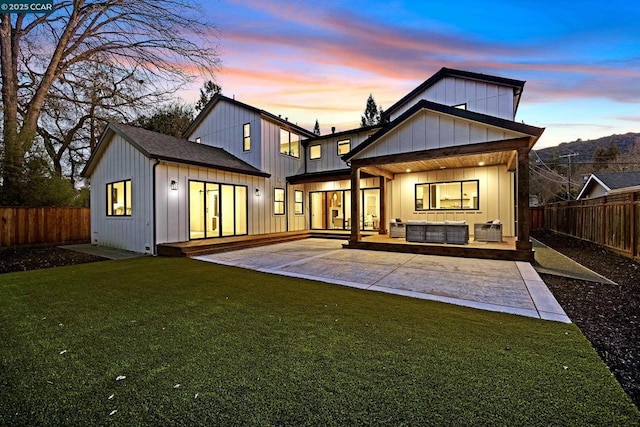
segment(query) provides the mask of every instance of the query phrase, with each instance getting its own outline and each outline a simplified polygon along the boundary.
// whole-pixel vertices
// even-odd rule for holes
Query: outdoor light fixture
[[[171,180],[170,185],[170,189],[173,190],[178,190],[178,185],[177,181],[173,180]]]
[[[256,188],[255,191],[255,193],[256,197],[260,197],[262,194],[260,189]]]

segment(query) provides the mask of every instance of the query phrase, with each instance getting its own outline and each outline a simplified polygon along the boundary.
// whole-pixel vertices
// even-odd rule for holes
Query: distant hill
[[[538,150],[534,150],[545,163],[551,160],[554,155],[559,156],[571,153],[577,153],[580,154],[572,159],[572,163],[587,163],[592,161],[594,153],[600,145],[605,149],[609,147],[611,142],[614,142],[621,154],[627,154],[636,142],[640,142],[640,133],[627,133],[620,135],[616,134],[592,140],[578,140],[571,142],[566,142],[554,147],[545,148]]]

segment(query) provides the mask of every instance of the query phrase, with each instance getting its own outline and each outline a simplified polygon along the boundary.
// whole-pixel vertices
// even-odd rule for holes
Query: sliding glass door
[[[247,234],[247,187],[245,186],[195,181],[189,181],[189,215],[190,239],[195,239],[241,235]]]
[[[310,193],[310,201],[311,229],[348,230],[352,227],[351,212],[351,190],[334,190],[332,191],[319,191]],[[362,230],[374,230],[379,228],[379,223],[380,201],[378,188],[361,189],[360,206],[361,217],[359,221],[359,225]]]

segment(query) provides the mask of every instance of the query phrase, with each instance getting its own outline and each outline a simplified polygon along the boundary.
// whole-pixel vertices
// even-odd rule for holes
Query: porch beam
[[[386,178],[390,180],[393,180],[396,176],[392,173],[379,167],[373,166],[367,166],[362,168],[362,171],[369,174],[374,176],[378,176]]]
[[[356,159],[351,160],[352,166],[362,167],[374,165],[400,163],[414,161],[422,159],[433,159],[468,155],[524,149],[529,149],[530,137],[517,138],[472,144],[446,147],[412,152],[392,154],[368,158]]]
[[[530,238],[530,221],[529,198],[530,175],[529,168],[529,148],[522,147],[517,149],[517,233],[516,250],[532,250],[532,245]]]
[[[349,242],[352,243],[356,243],[361,239],[360,224],[360,168],[351,165],[351,174],[350,176],[351,182],[351,232]]]
[[[516,150],[512,151],[507,162],[507,170],[512,171],[514,171],[517,166],[516,161],[515,163],[517,152]]]

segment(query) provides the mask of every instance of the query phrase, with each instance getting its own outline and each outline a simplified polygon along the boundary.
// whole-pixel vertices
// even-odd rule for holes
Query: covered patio
[[[351,205],[351,217],[360,218],[360,206],[357,199],[363,174],[378,176],[380,180],[380,237],[364,239],[359,229],[352,227],[347,247],[351,248],[479,258],[533,261],[532,245],[530,241],[529,186],[529,152],[544,129],[468,111],[421,101],[397,120],[379,131],[342,158],[350,165]],[[415,221],[422,223],[460,223],[468,225],[470,243],[461,245],[407,242],[402,239],[384,238],[389,234],[388,226],[397,218],[404,222]],[[450,183],[459,185],[462,193],[463,185],[476,185],[477,192],[469,196],[473,201],[464,201],[460,194],[460,204],[441,206],[440,201],[426,200],[435,198],[435,191],[419,196],[420,187],[435,190]],[[474,225],[498,219],[505,231],[502,244],[473,243]]]

